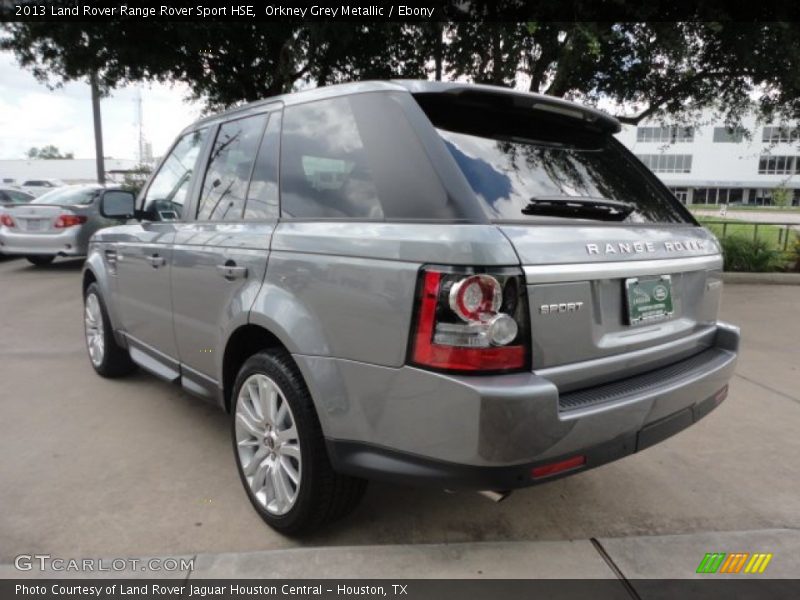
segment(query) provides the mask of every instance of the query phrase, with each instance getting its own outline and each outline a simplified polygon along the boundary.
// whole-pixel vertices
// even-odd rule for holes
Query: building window
[[[752,198],[752,204],[761,205],[772,205],[772,189],[755,189]]]
[[[761,156],[759,160],[758,174],[770,174],[787,175],[797,173],[797,165],[798,161],[796,156]]]
[[[711,204],[709,205],[724,204],[741,203],[743,198],[743,188],[697,188],[693,190],[692,201],[693,204]]]
[[[691,142],[694,140],[694,127],[672,126],[666,127],[637,127],[637,142],[660,142],[664,143]]]
[[[682,204],[687,204],[688,196],[688,188],[668,188]]]
[[[800,136],[800,130],[793,128],[771,126],[763,128],[762,141],[766,143],[788,143],[797,141]]]
[[[637,156],[649,169],[656,173],[690,173],[692,165],[692,155],[676,154],[645,154]]]
[[[715,127],[713,133],[713,143],[741,143],[744,139],[746,130],[743,128]]]

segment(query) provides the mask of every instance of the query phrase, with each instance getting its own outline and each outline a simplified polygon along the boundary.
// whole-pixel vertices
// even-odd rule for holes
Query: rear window
[[[67,205],[86,205],[91,203],[97,194],[100,188],[80,188],[76,189],[64,188],[60,188],[47,193],[31,201],[30,204]]]
[[[630,211],[621,221],[627,223],[690,223],[685,210],[670,194],[648,179],[641,165],[609,133],[576,127],[567,121],[551,116],[537,117],[530,112],[481,110],[477,107],[427,105],[423,101],[423,107],[476,195],[493,221],[548,220],[570,218],[594,218],[579,211],[573,216],[543,216],[530,205],[536,201],[570,202],[570,198],[619,202],[629,205]]]
[[[457,213],[409,123],[403,108],[404,95],[391,93],[365,93],[289,107],[284,112],[281,159],[281,212],[283,217],[313,219],[404,220],[455,219]]]

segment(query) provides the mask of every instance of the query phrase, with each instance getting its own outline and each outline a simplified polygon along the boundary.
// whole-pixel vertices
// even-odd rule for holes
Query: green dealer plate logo
[[[629,325],[635,325],[654,322],[670,318],[673,314],[673,304],[671,278],[668,274],[655,278],[648,279],[630,278],[625,280],[625,284],[628,318]]]

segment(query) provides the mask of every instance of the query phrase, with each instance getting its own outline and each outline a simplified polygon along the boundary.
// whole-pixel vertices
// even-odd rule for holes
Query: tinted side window
[[[431,219],[454,218],[455,211],[410,124],[403,107],[404,95],[392,93],[366,93],[285,108],[281,150],[281,212],[284,217],[307,218],[392,219]]]
[[[149,186],[145,196],[143,209],[147,219],[155,221],[174,220],[180,219],[189,189],[192,174],[201,148],[209,129],[203,129],[184,135],[174,147]]]
[[[225,123],[220,126],[211,154],[201,193],[197,220],[238,220],[242,218],[249,180],[258,148],[267,119],[267,115],[262,114]]]
[[[250,183],[244,216],[245,220],[255,220],[276,219],[278,215],[278,200],[279,196],[278,183],[279,144],[281,120],[281,114],[277,112],[271,115],[261,143]]]

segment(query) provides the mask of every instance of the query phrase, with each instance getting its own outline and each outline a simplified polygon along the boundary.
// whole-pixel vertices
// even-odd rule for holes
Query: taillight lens
[[[477,273],[472,270],[427,267],[422,270],[416,298],[415,316],[410,349],[410,362],[418,366],[446,371],[469,372],[500,372],[522,370],[529,364],[529,337],[527,307],[523,274],[517,269],[499,269],[488,272]]]
[[[83,215],[61,214],[56,220],[54,226],[56,228],[65,228],[85,223],[87,221],[87,217]]]
[[[6,214],[2,214],[1,216],[0,214],[0,224],[1,224],[6,227],[11,228],[15,227],[15,223],[13,219],[10,215]]]

